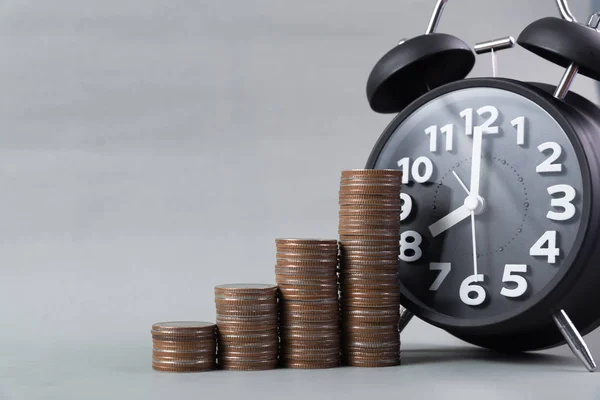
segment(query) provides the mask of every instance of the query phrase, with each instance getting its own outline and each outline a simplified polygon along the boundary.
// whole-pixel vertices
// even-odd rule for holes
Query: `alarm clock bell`
[[[511,37],[476,44],[472,50],[464,41],[451,35],[435,32],[447,0],[437,0],[425,34],[401,41],[378,61],[369,75],[366,87],[367,97],[370,107],[377,113],[407,113],[407,107],[415,111],[418,105],[422,106],[427,103],[423,99],[432,90],[464,80],[473,68],[475,61],[475,54],[492,53],[494,79],[496,75],[495,52],[513,47],[516,41]],[[570,11],[566,0],[555,0],[562,18],[547,17],[533,22],[524,29],[517,39],[518,44],[529,51],[551,62],[567,68],[557,87],[532,83],[527,84],[528,89],[548,92],[550,87],[555,101],[573,107],[587,116],[591,127],[600,127],[600,109],[587,103],[575,94],[570,102],[567,94],[575,76],[579,73],[596,80],[600,80],[600,13],[593,14],[586,25],[578,23]],[[591,372],[596,370],[596,364],[580,333],[564,309],[552,310],[552,319],[569,346]],[[487,345],[500,337],[500,334],[489,333],[480,341],[472,331],[467,332],[456,327],[445,330],[466,341],[494,349],[511,350],[506,346]],[[411,309],[402,308],[399,329],[403,329],[413,316]],[[583,329],[588,332],[598,326],[597,320],[600,316],[594,315]],[[524,333],[517,333],[513,330],[513,337],[523,337]],[[371,156],[367,168],[374,168]],[[505,79],[497,78],[501,87]],[[556,340],[547,348],[557,344]]]

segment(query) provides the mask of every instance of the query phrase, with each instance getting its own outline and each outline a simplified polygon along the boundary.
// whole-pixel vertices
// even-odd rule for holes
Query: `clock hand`
[[[463,188],[467,194],[468,195],[470,194],[468,189],[465,184],[462,180],[453,169],[452,173],[459,183]]]
[[[429,226],[429,229],[433,237],[435,237],[467,218],[468,218],[471,212],[464,204],[458,208],[439,220]]]
[[[469,194],[472,196],[479,196],[480,177],[481,167],[482,141],[483,131],[481,127],[475,127],[473,135],[472,154],[471,177]]]
[[[472,211],[470,211],[471,223],[472,238],[473,258],[473,265],[475,280],[475,282],[477,282],[478,274],[477,255],[476,244],[475,221],[475,213]]]

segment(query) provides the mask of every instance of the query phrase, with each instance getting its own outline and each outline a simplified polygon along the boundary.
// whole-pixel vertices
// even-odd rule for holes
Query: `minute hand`
[[[482,139],[483,133],[481,127],[475,127],[473,135],[472,154],[471,174],[470,187],[470,196],[479,196],[480,177],[481,167],[482,143]]]

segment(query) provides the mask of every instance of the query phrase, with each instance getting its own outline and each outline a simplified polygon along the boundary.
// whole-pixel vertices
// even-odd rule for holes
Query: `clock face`
[[[500,321],[526,310],[557,284],[577,252],[585,222],[584,209],[585,187],[579,159],[580,150],[577,143],[573,143],[557,121],[544,109],[524,96],[507,90],[489,87],[468,87],[443,94],[417,109],[394,127],[378,152],[371,157],[370,167],[376,169],[400,169],[404,171],[403,199],[399,270],[402,293],[411,302],[427,312],[447,321],[467,320],[474,325]]]

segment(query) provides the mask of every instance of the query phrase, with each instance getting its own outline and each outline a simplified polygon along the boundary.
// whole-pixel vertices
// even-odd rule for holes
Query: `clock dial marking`
[[[559,193],[563,193],[563,197],[551,199],[551,206],[553,207],[562,209],[562,212],[548,211],[546,218],[557,221],[565,221],[571,219],[576,214],[576,209],[572,202],[576,196],[576,191],[572,186],[565,184],[553,185],[547,189],[548,193],[552,195]]]
[[[402,184],[408,184],[411,179],[418,183],[422,183],[426,182],[430,179],[433,174],[433,163],[428,157],[423,156],[416,158],[411,167],[410,166],[410,157],[405,157],[401,159],[397,162],[397,166],[403,171]]]
[[[401,233],[400,242],[400,253],[399,258],[406,262],[413,262],[419,260],[422,256],[422,251],[420,247],[422,243],[422,236],[418,232],[414,231],[405,231]]]
[[[546,231],[534,244],[530,249],[530,255],[532,256],[547,257],[547,262],[551,264],[556,263],[556,257],[560,256],[560,249],[556,246],[557,238],[557,231],[553,230],[549,231]]]
[[[430,270],[435,271],[440,271],[439,273],[429,288],[430,291],[437,291],[450,272],[451,270],[451,263],[443,263],[431,262],[429,268]]]
[[[522,146],[525,144],[525,124],[526,120],[524,116],[521,116],[516,118],[511,121],[511,125],[516,128],[517,136],[517,145]]]
[[[477,284],[479,282],[483,282],[486,277],[482,274],[474,274],[476,275],[471,275],[464,279],[460,286],[459,292],[460,300],[465,304],[471,306],[478,306],[484,303],[486,299],[487,295],[485,290],[482,286]]]
[[[547,159],[545,160],[536,167],[536,172],[541,173],[562,172],[562,164],[555,164],[562,154],[562,147],[558,143],[554,142],[546,142],[538,145],[538,150],[543,153],[547,150],[551,151]]]
[[[502,279],[502,282],[506,283],[511,282],[516,284],[515,288],[502,287],[500,294],[506,297],[516,298],[524,295],[527,290],[528,286],[527,280],[521,275],[516,275],[516,273],[527,273],[527,264],[506,264],[505,267]]]
[[[411,196],[406,193],[402,192],[400,194],[401,203],[401,207],[400,220],[403,221],[410,216],[413,206],[413,200]]]

